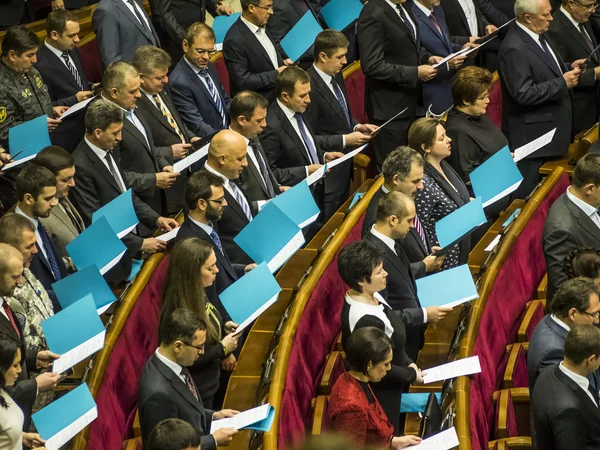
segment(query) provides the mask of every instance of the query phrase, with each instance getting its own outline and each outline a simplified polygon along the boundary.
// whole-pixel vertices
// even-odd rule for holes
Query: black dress
[[[379,401],[389,420],[394,425],[395,435],[399,435],[403,432],[400,428],[400,405],[403,388],[416,380],[416,371],[407,366],[414,362],[409,359],[405,352],[406,335],[405,326],[400,316],[396,315],[379,294],[375,294],[380,302],[378,306],[366,304],[352,300],[349,296],[345,297],[341,318],[342,330],[342,344],[344,348],[351,332],[358,328],[374,326],[380,329],[390,337],[394,345],[392,364],[392,368],[380,382],[371,384],[371,388]]]

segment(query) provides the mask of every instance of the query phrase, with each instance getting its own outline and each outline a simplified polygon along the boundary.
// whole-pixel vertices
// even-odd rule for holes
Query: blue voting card
[[[215,43],[218,44],[223,44],[224,40],[227,33],[235,21],[241,16],[240,12],[229,15],[231,16],[222,15],[215,17],[212,26],[216,38]]]
[[[308,184],[304,182],[301,182],[276,197],[270,201],[288,216],[298,227],[303,228],[316,220],[320,211],[314,199]]]
[[[400,413],[413,413],[424,412],[430,393],[403,393],[401,398]],[[439,404],[441,399],[441,392],[435,394]]]
[[[66,249],[78,270],[94,264],[99,268],[101,274],[105,273],[117,263],[126,251],[126,247],[117,236],[112,229],[105,217],[101,217],[67,245]]]
[[[135,212],[132,199],[132,190],[131,188],[126,191],[93,213],[92,218],[92,223],[96,222],[101,217],[105,217],[115,234],[120,238],[124,236],[135,228],[139,221]]]
[[[92,264],[52,284],[52,288],[55,293],[62,308],[68,307],[88,294],[92,294],[97,309],[101,309],[106,306],[117,300],[112,291],[100,273],[96,265]]]
[[[309,9],[303,16],[281,41],[281,46],[288,57],[295,63],[313,44],[317,35],[323,30]]]
[[[360,0],[332,0],[319,11],[329,28],[342,31],[358,18],[363,5]]]
[[[12,157],[19,153],[17,160],[34,156],[44,148],[51,145],[47,122],[47,115],[43,115],[32,120],[20,124],[10,128],[8,132],[9,150]]]
[[[522,208],[517,208],[506,220],[502,225],[503,228],[507,227],[517,216],[520,213],[521,209]]]
[[[470,301],[479,297],[476,287],[469,269],[468,265],[466,264],[460,266],[430,275],[416,280],[417,294],[421,307],[425,308],[431,306],[448,306],[452,307]]]
[[[218,297],[234,322],[241,326],[247,325],[249,319],[254,320],[263,311],[269,306],[268,302],[280,293],[281,289],[268,267],[267,263],[263,262],[255,268],[240,278],[221,293]]]
[[[250,429],[265,432],[269,432],[274,421],[275,415],[275,410],[273,406],[269,406],[268,416],[264,419],[254,423],[254,424],[241,428],[244,429]]]
[[[508,146],[505,146],[473,171],[470,175],[472,186],[476,197],[482,197],[483,207],[487,207],[517,189],[523,178],[510,152]]]
[[[440,247],[445,248],[451,246],[481,225],[486,222],[486,219],[482,204],[481,198],[476,198],[435,223],[436,233]]]
[[[364,192],[356,192],[349,206],[348,210],[351,210],[365,194]]]
[[[57,437],[56,441],[57,446],[48,446],[48,448],[58,448],[61,446],[97,417],[97,407],[86,383],[84,383],[66,394],[60,397],[39,411],[32,415],[32,419],[38,432],[44,440],[48,440],[67,428],[72,427],[67,436]]]
[[[128,281],[132,281],[137,275],[141,269],[143,265],[144,261],[142,260],[133,260],[132,264],[132,268],[130,274],[128,278]]]

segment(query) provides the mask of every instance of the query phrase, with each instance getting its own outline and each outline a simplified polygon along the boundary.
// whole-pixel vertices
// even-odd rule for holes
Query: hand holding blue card
[[[288,57],[290,59],[295,63],[313,44],[317,35],[323,30],[309,9],[303,16],[281,41],[281,46]]]

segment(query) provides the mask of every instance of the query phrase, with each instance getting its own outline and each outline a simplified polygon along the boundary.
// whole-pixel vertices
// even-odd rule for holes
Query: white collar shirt
[[[578,198],[570,192],[570,186],[566,192],[568,199],[570,200],[592,220],[596,226],[600,228],[600,217],[597,209],[582,200]]]
[[[253,24],[247,20],[242,15],[240,17],[242,21],[248,28],[257,39],[263,48],[265,50],[275,69],[279,67],[278,65],[277,50],[268,36],[264,27],[259,27]]]
[[[562,360],[559,365],[559,369],[568,377],[576,383],[588,396],[597,407],[598,403],[592,394],[589,389],[589,379],[585,377],[575,373],[565,367]]]

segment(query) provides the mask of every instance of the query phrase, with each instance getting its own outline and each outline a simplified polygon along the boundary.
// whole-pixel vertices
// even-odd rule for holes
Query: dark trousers
[[[544,157],[546,158],[529,158],[519,161],[517,165],[523,177],[523,181],[515,193],[515,197],[521,199],[525,199],[529,196],[539,183],[541,178],[539,172],[540,169],[545,162],[554,158]]]
[[[326,193],[324,194],[323,223],[325,223],[331,218],[344,202],[348,199],[349,195],[350,187],[349,182],[344,190]],[[325,184],[327,184],[327,180],[325,177]]]
[[[399,146],[407,145],[408,141],[408,129],[415,118],[407,118],[397,119],[387,125],[373,138],[376,166],[378,172],[381,172],[381,168],[384,160],[391,152]],[[386,122],[382,121],[370,120],[370,123],[377,125],[381,125]]]

